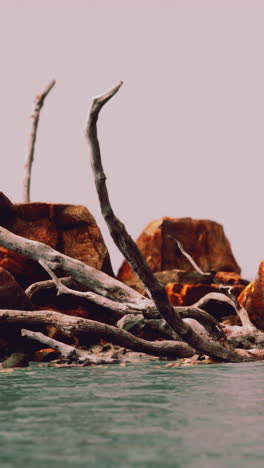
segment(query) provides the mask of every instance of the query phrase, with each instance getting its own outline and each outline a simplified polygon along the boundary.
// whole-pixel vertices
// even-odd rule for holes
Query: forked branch
[[[125,227],[115,215],[110,202],[106,185],[106,176],[103,168],[99,143],[97,135],[97,122],[100,111],[105,104],[117,93],[123,83],[121,81],[118,85],[102,95],[94,98],[86,126],[86,133],[87,139],[90,149],[91,164],[93,169],[96,188],[101,207],[101,211],[105,220],[113,240],[132,268],[139,277],[145,287],[150,293],[154,303],[161,315],[172,329],[186,342],[200,352],[207,354],[217,359],[235,362],[245,360],[233,350],[228,350],[217,343],[208,342],[204,340],[193,331],[191,327],[184,322],[168,300],[165,288],[161,286],[157,279],[153,274],[135,243],[128,233]]]

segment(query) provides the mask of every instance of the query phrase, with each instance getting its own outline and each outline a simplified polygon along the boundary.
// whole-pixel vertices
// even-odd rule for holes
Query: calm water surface
[[[143,467],[195,467],[199,468],[224,467],[264,467],[264,367],[262,363],[233,364],[179,368],[165,368],[163,363],[152,362],[129,365],[125,367],[113,366],[106,368],[31,368],[0,375],[0,468],[23,467],[37,468],[84,467],[112,468]]]

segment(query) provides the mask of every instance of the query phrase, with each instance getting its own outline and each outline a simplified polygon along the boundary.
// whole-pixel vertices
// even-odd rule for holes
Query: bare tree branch
[[[58,290],[57,294],[68,294],[86,299],[114,312],[115,316],[120,319],[123,317],[131,314],[136,315],[143,315],[149,326],[152,322],[152,328],[157,330],[159,329],[164,335],[164,327],[160,325],[160,315],[154,305],[152,309],[150,308],[146,310],[138,310],[137,307],[132,304],[126,303],[120,303],[104,297],[90,291],[86,292],[76,290],[80,285],[70,277],[62,278],[57,278],[53,271],[51,276],[55,279],[35,283],[26,289],[26,293],[30,299],[34,302],[34,295],[40,291],[54,289]],[[225,334],[223,330],[223,326],[218,322],[218,320],[204,310],[198,308],[195,306],[178,307],[174,307],[182,318],[192,318],[196,320],[204,326],[210,335],[216,339],[225,339]],[[166,335],[174,338],[173,333],[175,334],[167,324],[167,328],[171,331],[169,333],[165,329]],[[76,288],[74,289],[70,288],[69,286]],[[154,321],[157,322],[154,326]]]
[[[110,357],[106,356],[103,359],[84,351],[49,337],[40,332],[35,332],[25,329],[21,329],[21,335],[32,340],[35,340],[56,350],[60,353],[62,357],[74,362],[83,363],[85,362],[86,365],[96,364],[115,363],[119,361]]]
[[[72,316],[49,310],[33,311],[9,310],[0,310],[0,324],[6,324],[11,323],[28,327],[37,326],[52,326],[58,328],[67,335],[71,335],[84,336],[85,334],[92,335],[118,345],[123,346],[134,351],[143,352],[157,356],[189,357],[196,353],[194,349],[184,342],[170,341],[148,341],[137,337],[126,331],[110,325],[79,317]]]
[[[25,291],[26,294],[29,298],[34,304],[34,297],[41,291],[47,291],[52,290],[57,287],[56,286],[55,282],[52,280],[46,280],[42,281],[36,282],[28,286],[28,287]],[[71,277],[64,277],[60,278],[60,280],[63,284],[69,287],[76,287],[77,282]]]
[[[43,106],[46,97],[54,86],[56,82],[54,79],[49,84],[43,91],[42,93],[36,96],[34,104],[34,108],[31,116],[32,118],[32,127],[29,140],[29,144],[28,153],[26,157],[24,168],[23,194],[23,199],[24,203],[30,202],[30,194],[31,172],[32,166],[34,158],[35,142],[36,142],[37,132],[40,114],[41,109]]]
[[[80,261],[67,256],[40,242],[24,238],[9,231],[1,226],[0,229],[0,244],[6,248],[21,254],[35,261],[44,263],[52,270],[59,270],[72,277],[79,283],[84,285],[89,289],[105,297],[118,301],[131,303],[135,305],[138,310],[142,310],[146,309],[152,305],[152,301],[142,295],[121,282],[103,272],[96,269]]]
[[[94,98],[86,126],[86,133],[88,144],[90,149],[91,163],[94,174],[96,188],[101,207],[101,211],[113,239],[119,249],[151,295],[152,299],[161,315],[174,331],[180,335],[182,339],[200,352],[207,354],[215,358],[235,362],[240,362],[245,359],[238,355],[235,351],[226,349],[217,343],[211,343],[200,338],[181,318],[170,303],[165,290],[160,284],[150,269],[137,246],[128,233],[125,227],[115,215],[110,202],[106,185],[106,176],[102,165],[100,148],[97,133],[97,122],[100,110],[109,99],[115,95],[122,85],[122,82],[106,93]]]
[[[69,288],[66,284],[59,279],[56,275],[49,267],[44,260],[40,259],[39,262],[48,273],[52,279],[54,284],[57,289],[57,295],[68,294],[86,299],[95,303],[103,307],[107,308],[111,310],[120,316],[131,313],[136,314],[134,313],[142,314],[142,310],[138,310],[137,307],[132,304],[126,303],[119,303],[90,291],[80,291]]]
[[[219,321],[205,311],[197,307],[193,306],[189,307],[188,306],[179,308],[179,313],[182,318],[191,318],[196,320],[205,327],[209,334],[217,340],[220,339],[225,341],[226,337],[223,327]]]
[[[132,305],[131,312],[140,311],[148,318],[155,316],[157,318],[157,310],[152,301],[133,290],[127,286],[104,273],[93,268],[77,260],[60,253],[48,246],[39,242],[30,240],[14,234],[0,226],[0,245],[26,256],[43,264],[43,259],[50,269],[58,269],[69,275],[72,275],[76,281],[99,294],[112,300],[127,302],[124,308],[126,309],[127,303]],[[200,338],[195,338],[197,345],[197,350],[209,355],[216,352],[220,359],[227,360],[236,360],[237,354],[232,351],[226,350],[221,346],[216,343],[209,343],[202,341],[203,350],[198,349]],[[56,326],[56,323],[52,323],[54,316],[49,324]],[[119,312],[123,312],[123,307],[121,307]],[[194,348],[194,340],[191,346]],[[119,306],[117,301],[117,311]],[[198,315],[195,319],[199,320]],[[107,307],[111,304],[107,303]]]
[[[194,304],[193,306],[203,309],[209,301],[215,301],[220,303],[224,303],[228,304],[233,307],[234,310],[237,314],[241,322],[243,330],[254,333],[258,330],[253,324],[250,319],[248,313],[244,307],[240,304],[235,296],[230,292],[227,294],[220,293],[216,293],[212,292],[207,294]]]
[[[141,313],[147,318],[159,318],[160,315],[152,301],[127,286],[104,273],[84,264],[84,263],[62,254],[48,246],[39,242],[30,240],[14,234],[0,226],[0,245],[24,255],[40,263],[49,273],[52,272],[53,280],[45,281],[32,284],[26,291],[28,297],[32,298],[35,293],[39,290],[53,287],[62,284],[60,294],[62,291],[62,286],[65,286],[64,293],[70,294],[79,295],[78,291],[69,288],[68,286],[76,287],[76,282],[82,284],[97,293],[89,291],[80,293],[80,297],[85,297],[89,300],[114,311],[121,316],[132,313],[134,314]],[[184,317],[194,318],[202,323],[205,327],[205,316],[212,325],[220,326],[210,315],[203,311],[203,317],[199,320],[199,313],[197,307],[202,309],[203,303],[193,305],[196,310],[195,316],[191,313],[192,308],[188,307],[175,308],[180,314],[184,312]],[[70,277],[58,279],[51,268],[58,268],[58,266],[66,273],[71,274],[74,279]],[[231,302],[226,296],[221,295],[227,301]],[[116,302],[122,299],[125,302]]]

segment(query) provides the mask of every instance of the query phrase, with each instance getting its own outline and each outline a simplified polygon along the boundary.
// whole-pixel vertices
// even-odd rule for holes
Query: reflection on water
[[[264,409],[264,368],[261,363],[231,364],[182,368],[165,368],[163,363],[152,363],[123,366],[112,366],[105,368],[79,368],[63,369],[34,367],[30,370],[20,370],[0,375],[0,468],[27,467],[33,468],[88,467],[108,468],[153,467],[238,468],[263,467],[264,446],[263,441]]]

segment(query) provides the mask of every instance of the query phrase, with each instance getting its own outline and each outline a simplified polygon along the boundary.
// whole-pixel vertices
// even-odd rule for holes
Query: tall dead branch
[[[52,80],[48,85],[43,91],[43,92],[35,97],[33,113],[31,114],[32,122],[32,126],[30,134],[28,151],[25,162],[24,169],[23,192],[23,199],[24,203],[30,202],[30,194],[31,174],[32,166],[34,158],[35,145],[36,141],[37,133],[41,108],[43,107],[45,99],[55,84],[55,80]]]
[[[95,183],[102,214],[108,227],[110,233],[115,243],[130,265],[149,292],[160,314],[176,333],[186,342],[191,346],[201,352],[209,355],[214,358],[234,362],[240,362],[246,359],[237,354],[234,350],[227,349],[217,343],[204,340],[193,331],[191,327],[184,322],[168,300],[165,288],[161,286],[157,279],[153,274],[135,243],[128,233],[124,225],[115,215],[110,202],[106,185],[106,176],[103,168],[99,143],[97,135],[97,122],[99,114],[102,108],[118,91],[122,85],[122,81],[119,84],[107,92],[94,98],[87,122],[86,129],[86,135],[90,150],[91,163],[94,175]]]

